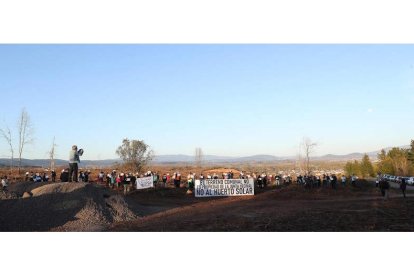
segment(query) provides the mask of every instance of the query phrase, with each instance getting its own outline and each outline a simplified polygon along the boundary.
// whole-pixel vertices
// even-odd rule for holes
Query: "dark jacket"
[[[406,183],[406,179],[404,178],[402,178],[401,182],[400,187],[402,190],[406,190],[406,185],[407,187]]]
[[[390,189],[390,185],[388,181],[386,180],[381,180],[379,184],[380,189],[385,190],[386,190]]]

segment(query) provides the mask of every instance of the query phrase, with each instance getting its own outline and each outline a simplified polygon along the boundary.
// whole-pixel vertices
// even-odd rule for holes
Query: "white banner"
[[[151,175],[150,177],[140,178],[139,177],[136,181],[136,188],[139,189],[145,189],[152,188],[154,187],[153,182],[153,178]]]
[[[250,196],[254,195],[254,179],[222,179],[212,180],[196,180],[195,185],[195,197],[217,197],[238,196]]]

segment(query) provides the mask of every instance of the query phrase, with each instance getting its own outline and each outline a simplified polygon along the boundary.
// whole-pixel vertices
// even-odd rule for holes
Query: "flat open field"
[[[185,188],[176,189],[172,187],[135,191],[124,197],[121,191],[110,190],[103,185],[94,183],[58,183],[54,184],[34,183],[24,183],[12,184],[9,189],[13,196],[7,198],[3,195],[0,201],[0,231],[181,231],[352,231],[414,231],[414,195],[410,190],[407,199],[402,198],[399,189],[391,189],[389,200],[385,201],[373,183],[362,181],[355,187],[339,187],[337,191],[329,188],[305,189],[294,184],[290,186],[268,187],[263,190],[256,188],[256,196],[224,198],[210,198],[198,199],[191,195],[187,195]],[[30,192],[31,196],[27,198],[21,198],[24,192]]]

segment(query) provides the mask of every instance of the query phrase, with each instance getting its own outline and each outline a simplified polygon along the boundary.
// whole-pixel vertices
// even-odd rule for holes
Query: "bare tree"
[[[203,159],[203,152],[201,148],[196,148],[195,151],[195,159],[196,167],[201,170]]]
[[[7,125],[5,129],[0,129],[0,133],[3,138],[4,138],[9,146],[11,156],[10,159],[10,172],[12,175],[13,169],[14,153],[14,149],[12,141],[12,136],[10,128]]]
[[[20,175],[21,169],[21,161],[25,146],[29,144],[33,143],[33,135],[34,131],[33,127],[31,123],[30,117],[25,108],[23,108],[20,115],[18,122],[18,126],[19,142],[18,146],[19,162],[18,171]]]
[[[50,164],[50,168],[51,170],[55,170],[55,148],[57,145],[55,143],[55,138],[54,136],[52,146],[50,152],[49,150]]]
[[[308,137],[304,137],[302,142],[302,146],[304,153],[305,159],[305,163],[306,173],[309,174],[311,173],[310,162],[311,156],[318,144],[314,142],[309,138]]]

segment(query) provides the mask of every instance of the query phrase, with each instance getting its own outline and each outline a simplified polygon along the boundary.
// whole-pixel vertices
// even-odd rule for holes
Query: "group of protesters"
[[[382,195],[385,200],[388,200],[389,196],[389,191],[391,187],[391,186],[388,180],[380,173],[378,173],[376,183],[376,187],[379,188]],[[400,185],[400,189],[404,198],[408,197],[407,196],[406,193],[407,187],[407,183],[405,178],[402,178],[401,181]]]
[[[335,190],[339,187],[339,181],[340,181],[342,187],[344,188],[346,187],[348,182],[348,178],[344,175],[342,175],[339,180],[338,177],[336,174],[323,174],[322,176],[308,175],[303,175],[305,176],[299,175],[297,178],[297,184],[302,187],[311,189],[314,188],[331,188]],[[356,175],[352,175],[351,177],[350,175],[350,181],[352,186],[355,187],[357,182],[358,178]]]
[[[56,171],[54,170],[52,170],[49,177],[48,171],[44,171],[43,173],[35,172],[26,172],[25,175],[25,181],[27,182],[31,181],[32,182],[49,182],[50,179],[52,182],[56,182]]]
[[[134,173],[136,174],[130,172],[126,173],[122,172],[118,172],[117,170],[113,170],[109,172],[100,171],[98,175],[98,183],[102,184],[106,184],[107,187],[114,190],[123,190],[125,195],[129,192],[134,188],[137,183],[138,179],[146,177],[152,177],[153,181],[154,187],[159,183],[159,173],[155,172],[148,171],[148,172],[144,174]]]
[[[146,177],[152,177],[153,187],[161,187],[166,188],[170,183],[176,188],[180,188],[182,183],[182,177],[179,172],[165,173],[160,177],[159,173],[150,171],[144,174],[119,172],[116,169],[106,173],[102,170],[98,175],[98,182],[104,184],[105,182],[108,188],[118,190],[122,189],[126,194],[137,185],[138,179]],[[340,181],[342,187],[346,187],[348,179],[345,175],[342,175],[339,180],[336,174],[328,175],[330,174],[317,175],[308,174],[295,176],[297,185],[308,189],[317,188],[328,188],[337,189]],[[69,168],[62,170],[60,177],[60,182],[78,182],[78,180],[89,183],[91,171],[78,171],[79,157],[83,155],[83,150],[78,150],[77,146],[73,146],[70,155]],[[293,178],[289,175],[272,174],[263,173],[261,174],[257,173],[247,174],[241,170],[239,177],[241,179],[252,179],[257,186],[262,189],[270,185],[289,185],[293,182]],[[190,172],[187,177],[187,187],[190,192],[194,189],[196,179],[204,180],[217,179],[235,179],[233,171],[220,173],[207,173],[209,174],[200,173],[198,176],[194,173]],[[25,181],[42,182],[49,182],[50,178],[48,171],[42,173],[26,172]],[[386,179],[379,175],[377,181],[377,187],[379,187],[384,197],[388,197],[389,184]],[[8,182],[7,175],[1,178],[1,186],[3,190],[7,190]],[[351,185],[356,187],[357,176],[353,175],[350,178]],[[405,198],[406,185],[404,179],[400,187]],[[51,181],[56,182],[56,170],[51,170]]]
[[[48,171],[44,171],[43,173],[35,172],[26,172],[25,175],[25,181],[28,182],[34,182],[38,183],[43,182],[47,182],[51,181],[52,183],[57,182],[57,174],[55,170],[51,170],[49,175]],[[91,171],[90,170],[84,171],[80,170],[76,178],[82,182],[89,182],[89,177],[91,173]],[[59,179],[62,182],[69,182],[69,169],[62,169]]]

